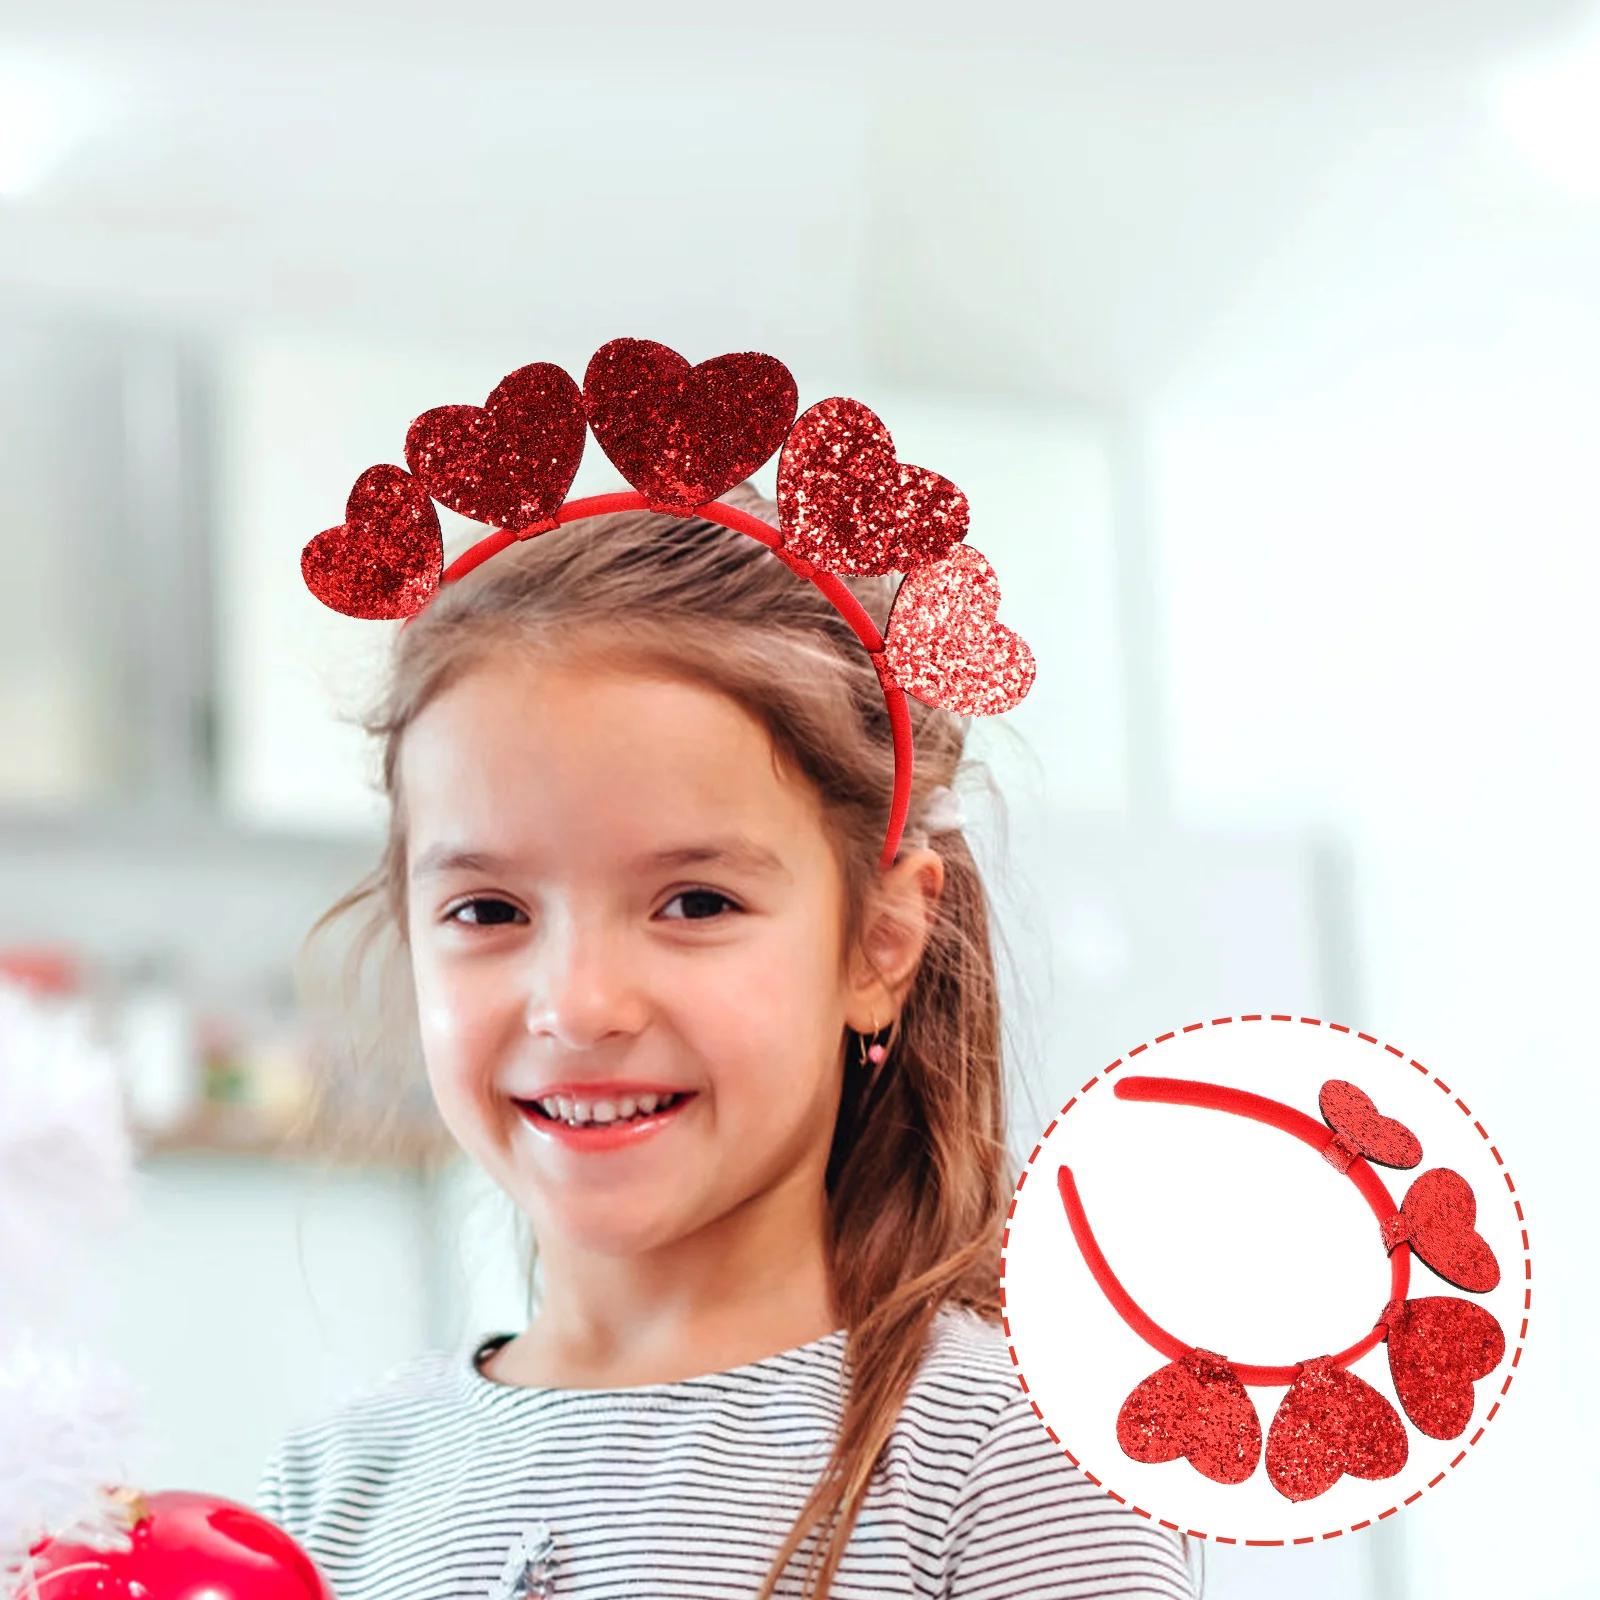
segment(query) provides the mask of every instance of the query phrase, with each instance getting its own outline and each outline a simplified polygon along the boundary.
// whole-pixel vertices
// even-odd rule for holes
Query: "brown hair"
[[[381,867],[325,917],[364,907],[372,934],[386,931],[405,943],[406,818],[397,776],[401,743],[409,724],[435,697],[491,656],[522,647],[645,667],[725,693],[767,728],[778,758],[815,787],[841,863],[853,938],[881,850],[894,774],[890,732],[879,683],[868,654],[828,600],[755,541],[705,521],[638,512],[570,525],[512,547],[443,592],[397,638],[389,691],[367,729],[383,742],[383,783],[391,804],[391,832]],[[794,1557],[808,1546],[806,1592],[827,1595],[872,1477],[921,1359],[935,1314],[947,1304],[999,1321],[999,1254],[1010,1183],[1004,1126],[999,1012],[986,891],[962,833],[946,830],[928,839],[945,863],[945,884],[927,944],[881,1066],[864,1062],[859,1039],[846,1039],[849,1056],[826,1176],[835,1299],[847,1331],[848,1391],[832,1455],[771,1566],[756,1600],[766,1600]],[[915,747],[912,829],[932,788],[951,785],[962,757],[966,726],[955,717],[911,700]],[[867,577],[848,584],[881,628],[892,600],[892,581]],[[769,520],[775,508],[743,485],[724,499]]]

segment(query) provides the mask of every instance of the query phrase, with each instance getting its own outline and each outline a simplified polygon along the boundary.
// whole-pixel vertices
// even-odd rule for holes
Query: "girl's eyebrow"
[[[410,876],[414,879],[436,874],[443,874],[457,871],[494,873],[505,869],[509,863],[507,858],[486,852],[472,850],[441,843],[431,846],[418,857],[412,867]]]
[[[788,870],[775,852],[742,836],[733,836],[724,839],[652,852],[640,858],[637,864],[643,870],[702,865],[721,865],[749,872],[789,877]]]
[[[760,874],[790,876],[778,854],[742,836],[733,836],[725,839],[670,848],[646,854],[635,861],[637,871],[703,865],[720,865]],[[497,873],[507,871],[512,864],[509,857],[442,843],[429,846],[417,859],[410,872],[413,879],[456,872]]]

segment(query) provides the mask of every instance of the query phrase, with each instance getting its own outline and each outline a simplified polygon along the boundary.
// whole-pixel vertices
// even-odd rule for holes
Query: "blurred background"
[[[298,944],[315,916],[374,863],[381,820],[355,715],[375,687],[389,628],[328,614],[300,586],[297,556],[370,463],[398,459],[407,420],[541,358],[579,372],[596,345],[621,333],[664,340],[691,358],[762,348],[793,367],[804,404],[843,391],[883,414],[901,453],[960,482],[1041,678],[1008,727],[977,735],[1008,796],[1010,841],[985,824],[1014,965],[1010,1019],[1023,1148],[1072,1085],[1135,1042],[1197,1018],[1255,1010],[1331,1016],[1395,1041],[1469,1090],[1518,1174],[1538,1265],[1530,1354],[1489,1449],[1400,1518],[1310,1551],[1211,1551],[1210,1595],[1375,1599],[1593,1595],[1594,1392],[1581,1382],[1594,1326],[1594,1091],[1596,539],[1600,516],[1600,13],[1566,0],[1146,0],[752,8],[703,0],[562,10],[501,0],[1,4],[0,35],[0,968],[59,1006],[86,1008],[119,1044],[144,1145],[137,1222],[69,1294],[73,1318],[147,1386],[159,1433],[148,1477],[245,1496],[283,1429],[419,1349],[519,1323],[526,1298],[510,1219],[440,1148],[422,1101],[392,1106],[381,1160],[339,1154],[374,1111],[347,1085],[332,1134],[292,1135],[329,1053],[292,980]],[[618,481],[592,443],[579,492]]]

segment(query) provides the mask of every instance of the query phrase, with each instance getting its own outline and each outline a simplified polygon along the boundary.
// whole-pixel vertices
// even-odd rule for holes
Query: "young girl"
[[[999,1249],[1013,1181],[1006,1153],[998,1012],[984,889],[948,802],[965,735],[961,720],[912,700],[916,756],[909,828],[893,869],[878,870],[894,770],[887,714],[871,660],[831,603],[754,540],[704,521],[636,512],[564,527],[512,547],[440,594],[400,635],[380,735],[393,827],[381,873],[350,901],[394,922],[408,951],[427,1072],[444,1122],[532,1222],[543,1290],[530,1327],[411,1364],[331,1419],[293,1434],[266,1471],[260,1508],[304,1542],[342,1599],[766,1600],[778,1596],[1041,1600],[1193,1594],[1180,1544],[1090,1484],[1049,1438],[1016,1381],[1000,1322]],[[880,628],[892,597],[890,579],[849,581]],[[746,487],[724,498],[771,521],[773,508]]]

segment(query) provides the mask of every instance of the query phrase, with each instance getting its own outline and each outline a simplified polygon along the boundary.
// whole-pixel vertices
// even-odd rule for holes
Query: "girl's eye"
[[[693,889],[676,894],[663,908],[660,914],[670,920],[703,920],[720,916],[724,911],[740,909],[729,897],[711,889]]]
[[[446,920],[465,924],[482,926],[503,925],[526,920],[524,913],[517,907],[505,900],[492,897],[478,897],[462,903],[448,912]]]

